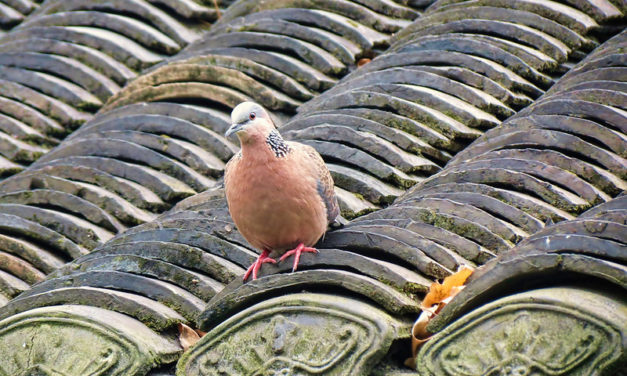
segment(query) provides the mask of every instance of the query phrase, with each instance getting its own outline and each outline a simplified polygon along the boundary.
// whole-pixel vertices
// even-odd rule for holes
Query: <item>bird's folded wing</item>
[[[336,195],[335,196],[333,179],[324,161],[317,151],[311,146],[299,144],[298,146],[302,148],[310,166],[315,176],[317,184],[317,191],[326,207],[328,223],[333,223],[338,216],[340,211]]]

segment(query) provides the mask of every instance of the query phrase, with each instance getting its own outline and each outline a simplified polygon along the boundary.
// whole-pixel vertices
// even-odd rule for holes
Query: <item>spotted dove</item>
[[[272,120],[264,108],[254,102],[244,102],[235,107],[231,115],[232,124],[225,136],[236,134],[240,141],[241,149],[226,165],[225,178],[225,190],[230,214],[243,237],[253,246],[263,251],[244,276],[244,282],[251,274],[255,280],[262,263],[277,263],[271,256],[281,256],[280,261],[294,254],[293,272],[297,269],[301,252],[318,252],[312,246],[323,236],[327,228],[339,215],[339,207],[334,191],[332,178],[322,158],[311,146],[284,140],[277,130]]]

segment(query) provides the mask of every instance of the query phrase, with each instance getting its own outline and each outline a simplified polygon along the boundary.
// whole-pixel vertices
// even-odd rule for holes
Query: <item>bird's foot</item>
[[[301,253],[305,252],[318,253],[318,250],[314,248],[309,247],[305,247],[303,243],[300,243],[296,248],[289,251],[284,254],[280,257],[279,261],[282,261],[292,255],[295,255],[295,257],[293,265],[292,272],[296,272],[298,264],[300,259]]]
[[[257,275],[260,268],[262,264],[267,263],[271,263],[275,264],[277,261],[274,259],[269,257],[269,250],[263,250],[262,254],[258,257],[256,261],[249,267],[244,276],[242,281],[246,281],[252,272],[252,278],[253,280],[257,279]]]

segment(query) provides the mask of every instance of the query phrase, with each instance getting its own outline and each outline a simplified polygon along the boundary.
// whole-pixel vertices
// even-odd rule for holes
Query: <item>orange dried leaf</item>
[[[442,284],[435,282],[431,284],[429,291],[423,300],[421,304],[422,313],[412,327],[412,357],[405,360],[404,364],[409,368],[416,369],[416,358],[418,351],[422,345],[430,339],[432,334],[427,331],[427,327],[432,318],[436,316],[443,307],[447,304],[465,287],[464,284],[474,270],[465,266],[455,273],[445,278]]]
[[[435,282],[431,284],[429,291],[423,300],[421,304],[421,309],[428,309],[433,306],[437,304],[447,297],[447,292],[442,284],[438,283],[439,282]]]
[[[221,17],[220,9],[218,4],[218,0],[213,0],[213,3],[216,11],[217,19],[219,20]]]
[[[434,314],[426,310],[421,313],[419,317],[414,324],[412,328],[411,339],[411,349],[412,357],[405,360],[404,364],[408,367],[414,369],[416,368],[416,357],[419,349],[423,344],[429,340],[432,334],[427,331],[426,328]]]
[[[201,337],[199,335],[195,330],[184,324],[180,323],[178,324],[179,336],[179,341],[184,350],[186,350],[200,340]]]
[[[423,343],[430,338],[432,334],[425,329],[433,316],[430,312],[423,311],[417,320],[414,324],[412,328],[412,355],[415,356],[417,352],[418,347]]]
[[[456,295],[461,289],[458,287],[463,286],[469,276],[473,273],[473,269],[466,267],[462,267],[459,271],[445,278],[442,284],[435,282],[430,286],[430,290],[421,303],[421,309],[427,310],[433,306],[440,303],[448,298]]]
[[[443,282],[443,286],[448,286],[449,289],[456,287],[463,286],[474,270],[468,267],[463,267],[455,273],[445,278]]]
[[[207,333],[207,332],[202,331],[199,329],[195,329],[193,330],[197,333],[200,338],[204,337]]]
[[[370,62],[372,60],[368,58],[363,58],[359,60],[358,59],[357,66],[358,67],[360,67]]]

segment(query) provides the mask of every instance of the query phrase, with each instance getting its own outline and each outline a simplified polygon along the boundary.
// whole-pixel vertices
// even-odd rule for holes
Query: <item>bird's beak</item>
[[[235,133],[236,133],[242,130],[244,126],[244,123],[235,123],[237,124],[232,124],[229,128],[225,133],[225,137],[228,137]]]

